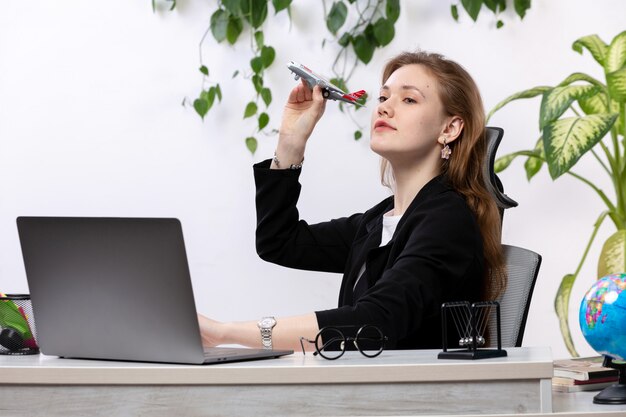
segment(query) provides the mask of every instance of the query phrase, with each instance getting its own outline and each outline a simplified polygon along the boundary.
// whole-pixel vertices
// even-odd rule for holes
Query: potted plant
[[[607,207],[598,217],[586,247],[574,272],[566,274],[562,279],[554,303],[564,341],[570,354],[578,356],[572,340],[568,322],[568,305],[573,284],[581,269],[600,226],[608,218],[614,225],[617,231],[605,241],[598,263],[598,278],[613,273],[626,272],[626,46],[626,30],[607,44],[597,35],[591,35],[580,38],[573,43],[572,48],[582,54],[585,48],[603,69],[605,77],[602,81],[581,72],[574,72],[556,86],[540,86],[516,93],[497,104],[489,114],[488,119],[497,111],[512,101],[542,96],[539,114],[539,126],[542,134],[532,149],[524,150],[503,156],[496,161],[495,167],[496,173],[506,169],[517,156],[526,157],[525,170],[529,181],[546,163],[551,178],[555,180],[563,175],[570,175],[590,187]],[[611,179],[615,195],[609,196],[589,179],[575,172],[574,167],[585,153],[591,153],[602,169]]]

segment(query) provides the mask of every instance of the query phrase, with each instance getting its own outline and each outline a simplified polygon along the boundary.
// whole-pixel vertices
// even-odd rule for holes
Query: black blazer
[[[364,213],[311,225],[300,219],[296,205],[301,187],[298,181],[300,170],[269,170],[271,160],[254,165],[257,218],[256,245],[259,256],[264,260],[288,267],[309,270],[343,273],[338,308],[316,312],[319,328],[334,325],[354,325],[373,324],[379,326],[388,338],[387,348],[403,349],[434,348],[442,347],[440,305],[446,301],[476,301],[480,299],[484,264],[481,234],[474,216],[462,196],[447,185],[443,176],[436,177],[423,187],[403,215],[391,240],[387,245],[380,247],[383,215],[393,208],[393,197],[389,197]],[[366,279],[367,286],[355,294],[353,288],[363,263],[367,265],[362,280]],[[459,344],[451,340],[452,346]]]

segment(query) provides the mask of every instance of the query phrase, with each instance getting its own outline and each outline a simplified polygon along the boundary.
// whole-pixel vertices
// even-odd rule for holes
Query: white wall
[[[235,69],[246,68],[250,57],[246,42],[231,48],[208,41],[204,53],[213,79],[221,82],[225,101],[210,112],[203,124],[192,109],[180,106],[183,97],[195,98],[200,85],[197,45],[208,24],[216,1],[179,0],[177,11],[152,13],[149,0],[98,2],[3,1],[0,14],[0,291],[27,292],[15,222],[17,215],[176,216],[183,221],[198,310],[219,320],[255,319],[264,314],[287,315],[334,307],[341,276],[289,270],[262,262],[254,252],[254,189],[251,164],[271,156],[277,137],[261,137],[257,154],[251,157],[242,140],[254,131],[254,120],[242,121],[243,104],[253,93],[250,82],[230,78]],[[496,31],[494,15],[484,11],[476,24],[463,13],[459,24],[451,20],[448,1],[405,0],[395,39],[367,68],[360,67],[350,85],[376,93],[383,63],[398,52],[418,48],[442,53],[464,64],[480,85],[487,110],[511,93],[537,85],[554,85],[576,70],[603,76],[589,54],[581,56],[569,49],[574,39],[597,32],[606,42],[626,28],[623,22],[626,5],[622,0],[536,0],[522,23],[510,9],[504,14],[505,28]],[[567,355],[551,305],[562,276],[574,271],[602,205],[591,190],[567,177],[553,183],[545,169],[528,185],[520,160],[501,175],[507,193],[521,204],[505,214],[504,242],[530,248],[544,255],[524,341],[526,345],[551,345],[556,357]],[[354,125],[338,110],[336,103],[330,103],[309,146],[301,180],[304,186],[300,206],[302,217],[313,222],[365,210],[388,194],[378,183],[378,159],[368,148],[368,138],[353,142]],[[315,33],[324,32],[319,1],[294,1],[292,30],[284,13],[266,31],[266,41],[277,48],[277,62],[266,76],[275,96],[268,111],[276,128],[285,98],[295,83],[282,63],[296,59],[327,75],[337,49],[330,42],[323,50]],[[506,130],[500,154],[532,146],[538,137],[538,100],[517,103],[496,114],[491,123]],[[609,224],[603,227],[573,290],[571,316],[574,338],[581,354],[592,354],[577,328],[577,302],[594,280],[600,243],[613,232]],[[582,159],[577,170],[595,180],[612,195],[608,181],[591,157]],[[372,104],[356,115],[360,125],[368,126]]]

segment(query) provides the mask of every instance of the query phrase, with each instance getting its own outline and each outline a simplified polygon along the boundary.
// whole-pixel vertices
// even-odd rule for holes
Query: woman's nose
[[[393,116],[393,108],[389,102],[390,100],[388,99],[378,104],[377,111],[379,116],[385,115],[389,117]]]

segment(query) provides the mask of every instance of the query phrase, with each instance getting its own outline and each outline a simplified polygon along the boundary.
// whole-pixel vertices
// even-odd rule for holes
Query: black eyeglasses
[[[384,345],[387,338],[378,327],[371,325],[364,325],[357,330],[355,337],[346,336],[341,329],[350,328],[354,329],[357,326],[337,326],[325,327],[321,329],[313,341],[303,337],[299,338],[303,353],[305,355],[304,342],[315,344],[316,350],[313,354],[318,354],[322,357],[329,360],[335,360],[342,356],[346,350],[346,342],[352,342],[355,348],[362,354],[367,357],[372,358],[381,354],[384,349]]]

